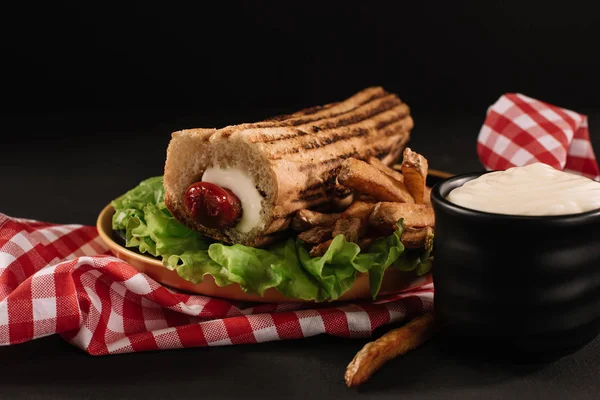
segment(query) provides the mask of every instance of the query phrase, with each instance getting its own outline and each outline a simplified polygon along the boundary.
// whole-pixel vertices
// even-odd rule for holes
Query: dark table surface
[[[367,340],[347,340],[324,336],[303,340],[223,347],[190,349],[101,357],[92,357],[54,336],[11,347],[0,348],[0,398],[112,399],[197,398],[380,398],[432,399],[447,398],[470,399],[561,399],[565,398],[596,399],[600,390],[600,338],[574,353],[548,364],[521,365],[477,360],[434,340],[414,352],[391,361],[359,390],[348,390],[343,383],[344,368]],[[13,216],[33,218],[52,222],[94,224],[99,211],[112,199],[147,177],[161,174],[170,131],[186,127],[213,127],[264,117],[275,111],[218,115],[164,113],[140,110],[135,112],[20,113],[2,116],[3,132],[0,150],[0,212]],[[482,169],[475,154],[475,141],[484,116],[421,114],[414,111],[416,124],[410,146],[428,157],[431,168],[459,173]],[[591,131],[595,147],[600,149],[600,124],[591,116]]]

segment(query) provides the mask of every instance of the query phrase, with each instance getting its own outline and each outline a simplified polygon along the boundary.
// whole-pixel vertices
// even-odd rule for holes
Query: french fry
[[[358,234],[360,237],[364,236],[367,231],[369,217],[372,211],[375,206],[376,202],[364,201],[356,201],[341,214],[341,218],[348,217],[355,217],[360,219],[360,226]]]
[[[367,251],[370,246],[376,239],[375,237],[364,237],[359,239],[357,244],[358,244],[362,252],[363,251]]]
[[[376,203],[379,201],[373,197],[366,194],[360,194],[356,197],[356,201],[364,202],[369,203]]]
[[[427,247],[431,238],[433,234],[433,229],[429,226],[418,228],[407,227],[403,230],[401,237],[401,241],[406,248],[422,248]]]
[[[433,209],[427,205],[419,204],[412,204],[392,202],[381,202],[376,204],[369,218],[369,224],[381,232],[390,233],[397,229],[397,221],[402,217],[404,227],[412,228],[427,227],[427,226],[434,227],[435,217]]]
[[[368,163],[382,172],[386,174],[390,177],[400,182],[400,183],[404,183],[404,179],[403,175],[399,172],[388,166],[382,162],[382,161],[375,157],[371,157],[368,159]]]
[[[376,204],[376,202],[370,202],[357,200],[350,205],[341,215],[341,217],[357,217],[362,219],[364,218],[368,218]]]
[[[426,180],[428,169],[428,163],[426,158],[406,147],[403,154],[403,160],[401,166],[402,175],[404,176],[404,183],[409,192],[417,204],[424,204],[424,197],[426,185]]]
[[[431,198],[431,188],[426,186],[425,188],[423,204],[427,205],[431,207],[432,207]]]
[[[318,212],[305,209],[297,211],[292,220],[291,225],[292,229],[301,232],[305,231],[318,226],[333,226],[340,215],[339,213],[326,214]]]
[[[363,161],[353,158],[347,158],[342,164],[337,178],[340,184],[350,188],[357,192],[366,194],[375,198],[381,201],[391,201],[407,203],[414,203],[414,200],[405,186],[401,183],[391,178],[374,167]]]
[[[325,242],[319,244],[315,246],[313,246],[309,253],[310,256],[313,257],[323,256],[331,244],[333,240],[334,239],[330,239]]]
[[[347,367],[344,378],[347,387],[355,387],[365,382],[378,370],[387,362],[394,358],[407,353],[425,344],[434,335],[434,317],[433,313],[427,313],[412,320],[402,327],[390,331],[378,339],[365,345],[355,356]]]
[[[361,228],[361,219],[357,217],[343,216],[337,220],[334,228],[332,234],[333,239],[338,235],[341,234],[345,236],[346,241],[357,243],[359,235],[359,231]]]
[[[307,243],[312,244],[318,244],[331,238],[331,236],[333,229],[331,226],[327,227],[318,226],[305,231],[298,234],[298,238]]]

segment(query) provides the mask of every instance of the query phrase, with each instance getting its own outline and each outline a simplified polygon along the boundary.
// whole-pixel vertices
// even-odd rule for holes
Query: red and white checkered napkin
[[[600,179],[599,169],[590,139],[586,116],[566,109],[557,107],[523,95],[511,93],[502,96],[488,109],[487,116],[478,137],[477,150],[480,160],[487,170],[504,170],[511,167],[522,166],[536,162],[542,162],[560,170],[579,174],[596,180]]]
[[[324,334],[346,337],[368,337],[374,329],[385,324],[410,319],[433,308],[433,286],[429,284],[420,288],[373,302],[316,305],[295,303],[251,305],[203,296],[183,294],[163,286],[121,260],[110,255],[94,227],[78,225],[59,225],[24,219],[12,218],[0,213],[0,345],[11,345],[58,333],[71,343],[93,355],[98,355],[200,346],[212,346],[294,339]]]

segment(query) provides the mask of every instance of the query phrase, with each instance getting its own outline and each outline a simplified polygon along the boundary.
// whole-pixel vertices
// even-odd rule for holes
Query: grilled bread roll
[[[319,106],[260,122],[243,124],[217,129],[191,129],[174,132],[168,147],[164,172],[165,204],[177,220],[209,237],[229,243],[260,247],[287,229],[295,212],[300,209],[319,209],[329,207],[343,190],[335,180],[341,161],[352,156],[363,160],[374,155],[388,165],[396,161],[402,152],[409,138],[413,123],[408,106],[395,95],[387,92],[382,87],[370,87],[341,102]],[[240,219],[234,225],[218,228],[203,226],[186,205],[186,196],[191,185],[200,181],[211,182],[229,190],[240,199],[242,211]]]

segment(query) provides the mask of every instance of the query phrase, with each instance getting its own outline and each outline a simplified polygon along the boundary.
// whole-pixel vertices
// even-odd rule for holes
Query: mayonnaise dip
[[[485,174],[464,184],[460,187],[454,189],[447,195],[447,200],[455,204],[471,209],[486,212],[502,214],[528,216],[541,216],[575,214],[593,210],[600,209],[600,183],[585,177],[557,170],[547,164],[535,163],[526,166],[510,168],[504,171],[497,171]]]
[[[218,166],[214,166],[206,169],[202,177],[202,181],[212,183],[229,190],[235,194],[239,199],[243,210],[241,217],[235,228],[242,233],[247,233],[259,224],[263,198],[256,187],[253,179],[246,171],[236,168],[222,168]]]

